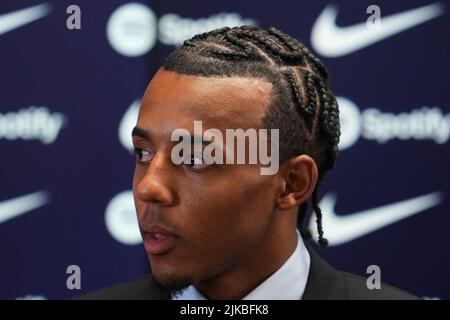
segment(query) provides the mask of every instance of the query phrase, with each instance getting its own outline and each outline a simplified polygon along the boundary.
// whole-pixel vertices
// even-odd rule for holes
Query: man
[[[320,209],[318,205],[318,187],[327,171],[333,167],[337,154],[340,131],[336,99],[327,86],[327,72],[324,66],[298,41],[276,29],[262,30],[254,26],[223,28],[195,36],[170,55],[150,83],[144,95],[133,137],[137,158],[133,187],[136,210],[145,248],[151,265],[152,275],[126,284],[103,290],[85,297],[95,299],[411,299],[416,297],[383,284],[381,290],[368,290],[365,279],[335,270],[304,244],[301,236],[308,237],[305,219],[309,198],[316,215],[320,246],[326,247],[327,243],[323,235]],[[281,162],[275,174],[262,174],[261,170],[267,163],[205,161],[204,153],[181,151],[184,161],[174,162],[175,149],[184,134],[174,135],[179,129],[190,134],[194,150],[198,141],[203,152],[213,142],[218,147],[209,155],[215,157],[221,149],[229,161],[235,159],[240,151],[229,141],[220,141],[218,131],[224,134],[230,129],[267,130],[274,134],[259,141],[260,147],[270,142],[272,155]],[[199,138],[195,132],[196,121],[201,121],[202,133],[215,128],[215,135]],[[243,150],[247,160],[254,150],[249,147]]]

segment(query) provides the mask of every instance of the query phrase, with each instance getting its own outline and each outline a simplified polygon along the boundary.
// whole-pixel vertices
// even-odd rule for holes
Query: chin
[[[183,266],[179,263],[171,259],[167,259],[163,256],[150,256],[149,254],[149,259],[151,268],[151,272],[154,279],[160,284],[169,289],[172,287],[178,287],[187,284],[188,286],[191,282],[190,277]]]
[[[152,275],[154,280],[161,286],[167,290],[171,291],[172,295],[175,295],[180,293],[192,284],[192,282],[189,276],[181,272],[172,272],[167,269],[166,270],[158,268],[152,268]]]

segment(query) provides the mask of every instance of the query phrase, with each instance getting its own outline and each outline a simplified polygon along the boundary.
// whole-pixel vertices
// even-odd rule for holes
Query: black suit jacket
[[[414,300],[419,298],[408,293],[385,284],[381,284],[381,289],[377,289],[369,290],[366,285],[366,279],[349,273],[337,271],[327,263],[316,253],[313,250],[309,249],[311,260],[310,269],[306,286],[302,299],[307,300]],[[170,299],[171,297],[169,292],[160,288],[150,275],[132,281],[79,297],[78,299],[101,300],[120,300],[124,299],[139,300],[161,300]]]

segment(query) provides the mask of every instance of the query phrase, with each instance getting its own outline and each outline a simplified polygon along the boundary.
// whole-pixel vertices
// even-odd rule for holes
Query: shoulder
[[[109,287],[84,295],[75,298],[75,300],[162,300],[170,298],[170,293],[159,286],[151,276],[144,276],[125,283],[120,284]]]
[[[347,298],[351,300],[419,300],[420,298],[400,289],[394,287],[386,284],[382,283],[380,289],[369,289],[367,286],[366,279],[362,277],[350,273],[344,272],[339,272],[344,282]]]
[[[347,272],[339,271],[331,266],[313,250],[308,248],[311,259],[310,272],[309,270],[308,280],[303,297],[306,300],[416,300],[420,298],[404,291],[382,283],[380,289],[369,289],[367,286],[367,279]]]

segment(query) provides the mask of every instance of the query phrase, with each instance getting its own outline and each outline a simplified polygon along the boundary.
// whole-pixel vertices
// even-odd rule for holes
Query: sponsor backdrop
[[[135,160],[131,152],[130,132],[135,123],[141,96],[148,82],[166,55],[185,39],[196,33],[218,27],[253,23],[265,27],[276,26],[301,40],[323,60],[332,73],[332,87],[339,98],[342,127],[341,151],[337,166],[322,189],[321,204],[325,213],[324,228],[332,247],[320,253],[336,267],[365,276],[369,265],[380,266],[381,280],[428,298],[450,299],[450,252],[448,244],[450,173],[448,169],[450,156],[449,31],[449,1],[429,1],[191,1],[34,1],[20,2],[11,0],[0,3],[0,179],[0,299],[52,299],[67,298],[147,273],[149,268],[137,229],[131,192],[131,183]],[[81,274],[78,290],[73,279],[67,277]]]

